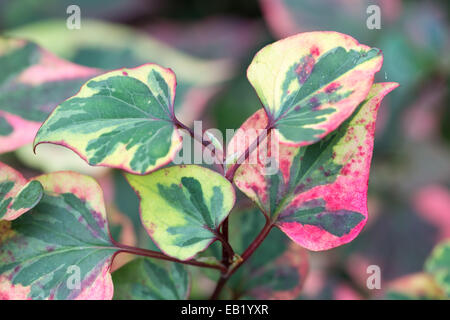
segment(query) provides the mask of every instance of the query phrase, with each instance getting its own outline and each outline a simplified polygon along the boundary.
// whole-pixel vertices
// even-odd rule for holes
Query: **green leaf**
[[[172,71],[153,64],[147,64],[134,69],[122,69],[109,72],[88,81],[81,89],[79,93],[59,105],[44,123],[37,133],[34,143],[35,147],[41,143],[51,143],[60,144],[68,147],[77,153],[91,165],[103,165],[122,169],[132,173],[144,174],[163,166],[172,160],[181,146],[181,139],[173,122],[173,104],[175,96],[175,76]]]
[[[58,103],[74,94],[86,80],[99,72],[98,70],[81,66],[62,60],[31,42],[0,37],[0,68],[2,72],[0,76],[0,153],[14,150],[32,141],[41,124]]]
[[[166,263],[158,262],[145,258],[139,258],[130,262],[120,269],[113,273],[113,279],[115,291],[114,296],[114,300],[183,300],[188,298],[190,285],[187,271],[182,264],[174,263]]]
[[[247,71],[247,77],[255,89],[270,119],[269,125],[275,127],[281,141],[297,146],[309,145],[319,140],[334,130],[344,121],[348,118],[368,94],[373,82],[374,75],[381,67],[383,58],[380,50],[362,45],[349,36],[335,32],[320,32],[302,33],[276,42],[265,47],[256,54]]]
[[[231,183],[218,173],[202,167],[193,165],[167,167],[146,176],[126,175],[129,182],[141,198],[140,210],[143,225],[158,247],[168,255],[183,260],[189,259],[209,246],[216,238],[217,230],[222,221],[227,217],[235,202],[235,194]]]
[[[0,162],[0,220],[13,220],[26,212],[32,208],[41,200],[43,193],[42,185],[37,181],[32,181],[28,182],[21,174],[12,168]]]
[[[422,272],[407,275],[394,280],[388,286],[386,294],[386,298],[392,300],[429,300],[444,299],[445,295],[443,291],[430,274]]]
[[[429,273],[433,275],[435,280],[440,287],[444,290],[448,298],[450,298],[450,241],[446,241],[438,245],[433,251],[431,255],[427,260],[425,266],[425,270]]]
[[[248,299],[281,299],[285,300],[298,298],[306,278],[309,268],[308,255],[305,249],[293,243],[280,231],[274,228],[268,236],[247,262],[234,274],[230,280],[230,284],[235,296]],[[230,240],[233,247],[241,254],[247,248],[257,235],[262,228],[265,220],[258,209],[248,209],[242,211],[234,212],[230,217]]]
[[[119,250],[112,243],[109,237],[102,192],[99,186],[92,178],[72,172],[60,172],[40,176],[34,179],[41,183],[45,193],[39,204],[28,213],[13,221],[0,221],[0,297],[7,299],[111,299],[113,294],[112,280],[109,271],[112,256]]]
[[[367,98],[357,109],[354,114],[335,131],[319,142],[309,146],[297,147],[277,140],[272,134],[256,151],[262,161],[243,163],[236,172],[234,179],[236,186],[254,201],[291,239],[310,250],[326,250],[346,243],[354,239],[363,227],[367,219],[367,192],[377,110],[382,98],[399,84],[393,83],[374,84]],[[266,127],[269,120],[264,111],[260,110],[246,121],[233,139],[241,142],[244,133],[251,129],[260,129]],[[269,156],[274,160],[269,167],[264,164],[268,162]],[[249,159],[255,158],[251,154]]]

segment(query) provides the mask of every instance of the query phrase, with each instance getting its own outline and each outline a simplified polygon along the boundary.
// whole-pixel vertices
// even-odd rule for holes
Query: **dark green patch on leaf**
[[[129,263],[117,271],[113,273],[113,280],[115,288],[114,299],[119,300],[126,300],[130,299],[137,300],[178,300],[187,299],[189,288],[189,279],[188,274],[183,265],[175,263],[168,264],[154,261],[144,258],[139,258]]]

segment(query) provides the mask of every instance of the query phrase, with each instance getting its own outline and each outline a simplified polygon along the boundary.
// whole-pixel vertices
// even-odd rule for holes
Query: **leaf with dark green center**
[[[92,178],[71,172],[60,172],[37,177],[33,181],[40,182],[44,189],[44,196],[38,205],[26,214],[13,221],[0,221],[0,297],[7,299],[111,299],[113,292],[112,280],[109,270],[112,257],[118,250],[112,243],[109,237],[102,192],[99,186]]]
[[[174,263],[164,263],[145,258],[139,258],[130,262],[120,269],[113,273],[114,291],[114,299],[119,300],[183,300],[188,298],[190,286],[189,276],[186,270],[182,264]]]
[[[167,254],[182,260],[187,260],[206,248],[217,239],[216,235],[218,227],[228,215],[235,202],[235,194],[231,183],[218,173],[202,167],[193,165],[186,166],[176,166],[165,168],[146,176],[140,176],[127,174],[127,178],[132,187],[136,190],[141,199],[140,207],[142,222],[148,233],[161,250]]]
[[[181,147],[181,138],[173,122],[173,106],[175,95],[176,78],[172,71],[153,64],[148,64],[132,69],[122,69],[109,72],[88,81],[81,89],[79,93],[60,104],[45,122],[38,132],[35,139],[35,147],[41,143],[53,143],[66,146],[73,150],[90,164],[114,167],[122,169],[132,173],[142,174],[150,172],[170,162]]]
[[[28,182],[22,175],[22,174],[10,167],[0,162],[0,220],[14,220],[35,206],[40,200],[43,194],[43,189],[41,184],[37,181],[32,181]]]
[[[76,93],[84,82],[94,75],[100,72],[96,69],[84,67],[60,59],[33,43],[21,40],[0,37],[0,68],[2,72],[0,76],[0,153],[14,150],[32,141],[41,124],[57,104]]]
[[[374,84],[365,101],[361,103],[353,115],[335,131],[319,142],[305,147],[295,147],[277,140],[272,134],[253,153],[258,153],[260,160],[255,163],[248,162],[241,165],[237,171],[234,180],[236,186],[254,201],[291,239],[310,250],[324,250],[344,244],[354,239],[363,227],[367,219],[367,192],[377,110],[382,98],[399,84],[393,83]],[[264,111],[260,110],[244,123],[234,140],[240,141],[247,130],[265,128],[269,120]],[[269,157],[274,159],[270,169],[264,164]]]
[[[354,39],[349,36],[340,33],[319,31],[299,34],[276,42],[265,47],[256,54],[247,71],[247,77],[255,89],[270,119],[270,126],[274,126],[280,141],[297,146],[303,146],[311,144],[319,140],[337,128],[342,122],[346,120],[366,97],[373,83],[374,75],[381,67],[383,59],[380,50],[360,44]]]

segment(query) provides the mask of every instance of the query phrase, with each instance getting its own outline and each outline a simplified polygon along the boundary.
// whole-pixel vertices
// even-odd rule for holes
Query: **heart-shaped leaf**
[[[190,286],[188,274],[186,270],[182,264],[176,263],[164,264],[144,258],[138,258],[127,264],[117,271],[113,273],[114,291],[114,299],[119,300],[184,300],[188,298]]]
[[[71,172],[58,172],[37,177],[34,181],[39,181],[44,189],[44,196],[35,208],[13,221],[0,221],[0,297],[10,299],[112,299],[113,287],[109,271],[111,258],[118,249],[113,245],[109,237],[102,192],[98,184],[90,177]]]
[[[445,292],[446,296],[450,298],[450,241],[446,241],[438,245],[433,251],[431,255],[428,259],[426,263],[425,268],[427,272],[433,275],[435,280],[438,284]]]
[[[302,33],[276,42],[265,47],[257,53],[247,71],[247,77],[255,89],[270,119],[269,125],[276,128],[281,141],[297,146],[309,145],[319,140],[335,129],[352,114],[355,109],[366,97],[373,82],[374,75],[381,67],[383,59],[380,50],[360,44],[354,39],[339,32],[316,32]]]
[[[0,68],[2,72],[0,76],[0,153],[14,150],[32,141],[41,124],[58,103],[76,93],[85,81],[99,72],[98,70],[77,65],[60,59],[33,43],[21,40],[0,37]]]
[[[217,230],[222,221],[227,217],[235,202],[235,195],[233,187],[229,181],[219,174],[211,170],[199,166],[191,165],[186,166],[182,165],[165,168],[146,176],[140,176],[127,174],[128,181],[141,198],[140,211],[143,225],[158,247],[168,255],[183,260],[187,260],[206,248],[217,239]]]
[[[37,181],[32,181],[28,182],[21,174],[12,168],[0,162],[0,220],[13,220],[15,219],[35,206],[40,200],[43,194],[43,189],[41,184]]]
[[[365,224],[367,217],[367,193],[370,163],[372,155],[376,116],[379,104],[385,95],[399,85],[395,83],[374,84],[366,99],[349,119],[337,130],[318,143],[305,147],[293,147],[281,142],[275,150],[277,154],[266,153],[276,160],[278,169],[275,173],[267,171],[265,158],[256,164],[242,164],[237,171],[234,180],[237,187],[258,204],[261,209],[294,241],[311,250],[324,250],[335,247],[353,240]],[[249,124],[258,128],[264,127],[269,121],[263,110],[259,110],[242,127],[247,128]],[[263,147],[268,143],[262,143]]]
[[[143,174],[154,170],[170,162],[176,154],[181,146],[181,138],[173,122],[173,106],[175,95],[176,78],[172,71],[153,64],[148,64],[132,69],[122,69],[109,72],[88,81],[81,89],[79,93],[59,105],[44,123],[38,132],[35,139],[35,147],[41,143],[51,143],[60,144],[68,147],[77,153],[91,165],[103,165],[122,169],[132,173]]]

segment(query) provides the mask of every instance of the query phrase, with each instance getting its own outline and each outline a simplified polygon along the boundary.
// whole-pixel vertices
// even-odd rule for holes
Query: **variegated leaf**
[[[423,272],[410,274],[394,280],[387,286],[386,298],[392,300],[430,300],[445,299],[445,293],[439,286],[431,275]]]
[[[450,240],[447,240],[437,246],[433,251],[431,255],[426,262],[425,268],[428,273],[432,274],[436,282],[442,289],[445,293],[448,299],[450,296]]]
[[[231,183],[218,173],[202,167],[193,165],[183,166],[164,168],[146,176],[140,176],[127,174],[127,178],[132,187],[136,190],[141,199],[140,209],[142,222],[148,233],[152,238],[157,246],[168,255],[183,260],[187,260],[206,248],[217,239],[217,230],[222,222],[228,215],[235,202],[235,194]]]
[[[43,189],[41,184],[37,181],[32,181],[28,182],[22,175],[22,174],[10,167],[0,162],[0,220],[14,220],[35,206],[40,200],[43,194]]]
[[[0,153],[14,150],[26,144],[31,143],[41,124],[58,103],[76,93],[85,81],[99,72],[97,69],[89,68],[70,63],[60,59],[33,43],[21,40],[0,37],[0,68],[2,72],[0,76]]]
[[[188,298],[190,286],[189,276],[183,265],[178,263],[170,263],[169,267],[167,263],[163,263],[144,258],[138,258],[113,273],[114,291],[114,300],[184,300]]]
[[[399,85],[395,83],[380,83],[373,86],[366,99],[349,119],[337,130],[318,143],[305,147],[293,147],[281,142],[277,148],[272,148],[266,153],[277,161],[278,172],[269,172],[265,166],[265,159],[260,157],[257,164],[242,164],[236,173],[234,181],[237,187],[258,204],[261,209],[294,241],[311,250],[324,250],[338,246],[353,240],[363,227],[367,219],[367,192],[370,164],[372,155],[376,116],[379,104],[385,95]],[[266,126],[268,119],[263,110],[260,110],[244,123],[243,128],[250,126],[261,128]],[[259,149],[266,147],[267,143],[263,143]],[[263,154],[261,150],[254,150]],[[271,136],[269,141],[274,141]]]
[[[91,165],[98,165],[109,166],[122,169],[132,173],[143,174],[155,170],[171,161],[181,146],[181,138],[173,122],[173,106],[175,95],[176,78],[173,72],[154,64],[148,64],[132,69],[122,69],[109,72],[88,81],[82,88],[79,93],[60,104],[45,122],[38,132],[35,139],[35,147],[41,143],[53,143],[67,146],[76,152]]]
[[[319,140],[335,129],[350,116],[359,104],[365,99],[373,83],[374,75],[381,67],[383,59],[380,50],[360,44],[350,36],[341,33],[320,31],[316,32],[302,33],[276,42],[265,47],[256,54],[247,71],[247,77],[255,89],[270,119],[269,125],[276,128],[281,141],[297,146],[309,145]]]
[[[44,189],[44,196],[38,205],[28,213],[11,222],[0,221],[0,297],[7,299],[112,299],[113,287],[109,270],[112,257],[118,249],[113,245],[109,237],[102,192],[98,184],[90,177],[71,172],[58,172],[37,177],[34,181],[39,181]]]

